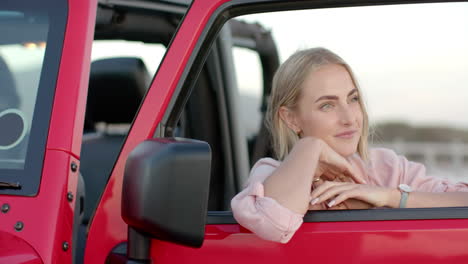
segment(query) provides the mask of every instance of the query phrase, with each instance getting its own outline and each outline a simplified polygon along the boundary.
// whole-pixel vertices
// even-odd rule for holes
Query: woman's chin
[[[356,153],[357,151],[358,144],[358,140],[353,140],[349,142],[344,142],[340,140],[336,140],[335,138],[328,138],[323,140],[336,152],[342,156],[346,158]]]
[[[343,148],[345,147],[334,148],[335,151],[342,156],[346,158],[356,153],[357,151],[357,146],[352,146]]]
[[[355,151],[345,151],[347,152],[342,152],[340,153],[339,151],[339,154],[344,157],[347,158],[351,156],[357,152]]]

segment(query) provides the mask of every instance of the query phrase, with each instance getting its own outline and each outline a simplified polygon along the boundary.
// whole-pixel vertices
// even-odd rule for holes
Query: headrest
[[[19,108],[20,100],[16,90],[16,85],[12,74],[2,57],[0,57],[0,112],[7,109],[12,108]]]
[[[151,80],[148,72],[142,60],[138,58],[111,58],[94,61],[91,65],[90,76],[85,123],[85,129],[93,129],[96,123],[100,122],[104,122],[108,124],[125,123],[131,123],[148,88]]]

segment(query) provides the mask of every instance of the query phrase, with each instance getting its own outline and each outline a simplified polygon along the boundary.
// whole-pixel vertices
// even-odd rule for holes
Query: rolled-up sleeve
[[[409,161],[403,156],[398,155],[392,151],[389,150],[381,151],[381,156],[379,156],[394,168],[388,169],[387,172],[388,181],[390,182],[392,178],[399,179],[399,181],[388,185],[395,185],[401,183],[409,184],[415,191],[430,192],[468,192],[468,184],[464,182],[453,182],[446,178],[438,177],[427,175],[426,167],[420,163]],[[391,176],[396,173],[399,176]],[[383,152],[386,155],[382,155]]]
[[[416,190],[420,191],[433,192],[468,192],[468,184],[464,182],[453,182],[446,178],[436,177],[427,175],[426,172],[425,166],[419,163],[408,161],[405,157],[400,157],[401,163],[404,169],[404,177],[406,182]]]
[[[263,239],[277,242],[286,243],[291,239],[293,235],[303,222],[303,215],[296,213],[281,205],[274,199],[264,196],[264,191],[263,182],[277,167],[280,163],[272,159],[261,159],[252,168],[247,187],[233,198],[231,202],[231,206],[234,217],[239,224],[248,229]]]

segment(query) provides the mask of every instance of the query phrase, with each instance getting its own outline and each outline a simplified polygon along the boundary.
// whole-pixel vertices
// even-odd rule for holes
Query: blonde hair
[[[363,98],[355,76],[350,66],[339,56],[327,49],[323,48],[312,48],[310,49],[302,50],[295,53],[284,62],[278,69],[274,76],[272,84],[272,90],[267,111],[266,122],[268,128],[272,136],[274,153],[279,160],[283,160],[288,155],[295,143],[299,140],[299,136],[291,129],[287,125],[280,117],[279,112],[281,105],[293,110],[296,106],[301,93],[301,87],[309,73],[316,71],[324,66],[332,64],[342,65],[349,73],[359,94],[360,98]],[[362,99],[360,104],[363,115],[363,120],[361,136],[358,144],[357,151],[363,160],[367,160],[368,156],[368,140],[369,132],[368,115]]]

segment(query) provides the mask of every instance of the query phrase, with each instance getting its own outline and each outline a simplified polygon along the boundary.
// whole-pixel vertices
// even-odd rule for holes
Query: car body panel
[[[85,263],[103,263],[112,249],[120,243],[126,241],[127,233],[127,227],[121,217],[121,194],[124,168],[126,159],[131,150],[144,140],[152,138],[159,123],[163,116],[188,60],[208,20],[217,7],[226,1],[197,1],[189,10],[184,20],[170,46],[147,93],[125,142],[94,216],[88,235],[87,246],[85,253]]]
[[[75,199],[68,200],[67,194],[74,196],[76,192],[79,173],[71,168],[72,163],[79,165],[78,155],[80,150],[87,87],[88,85],[91,43],[92,43],[97,2],[93,0],[89,1],[69,1],[69,12],[57,83],[55,93],[51,118],[43,164],[42,176],[38,193],[36,197],[2,196],[0,204],[9,204],[10,210],[6,213],[2,213],[0,220],[0,232],[16,237],[27,242],[40,258],[37,262],[33,253],[25,253],[24,259],[30,259],[34,263],[71,263],[72,257],[72,239]],[[2,236],[2,244],[15,241]],[[23,228],[18,231],[14,226],[22,222]],[[17,263],[30,263],[25,261]]]
[[[71,171],[68,164],[78,161],[63,151],[50,150],[46,152],[44,164],[43,173],[50,177],[44,177],[41,183],[39,194],[35,197],[3,196],[1,203],[10,205],[10,210],[6,213],[2,213],[1,224],[1,228],[2,232],[10,234],[28,242],[41,258],[44,263],[68,263],[71,259],[71,250],[66,251],[62,250],[62,243],[66,242],[70,244],[72,239],[72,235],[74,208],[74,201],[70,202],[67,199],[67,194],[70,190],[67,181],[72,182],[76,185],[70,184],[70,187],[76,186],[78,174]],[[15,227],[20,221],[24,227],[18,232]],[[51,177],[56,174],[56,179]],[[56,166],[61,164],[65,166]]]
[[[27,242],[16,236],[10,233],[2,232],[0,230],[0,263],[6,263],[29,264],[41,264],[43,263],[41,259],[37,253]]]
[[[51,149],[64,151],[79,159],[83,130],[84,117],[89,78],[91,50],[94,33],[94,27],[96,18],[97,0],[91,0],[87,1],[69,1],[69,14],[60,67],[51,120],[47,145],[47,149]]]
[[[210,225],[206,227],[205,241],[202,249],[194,249],[154,240],[151,251],[152,259],[157,259],[159,263],[215,263],[221,260],[225,263],[302,263],[309,260],[315,262],[336,263],[464,263],[468,258],[468,253],[466,249],[466,238],[468,220],[434,220],[416,221],[405,221],[346,222],[330,222],[304,223],[287,245],[263,240],[239,225]]]

